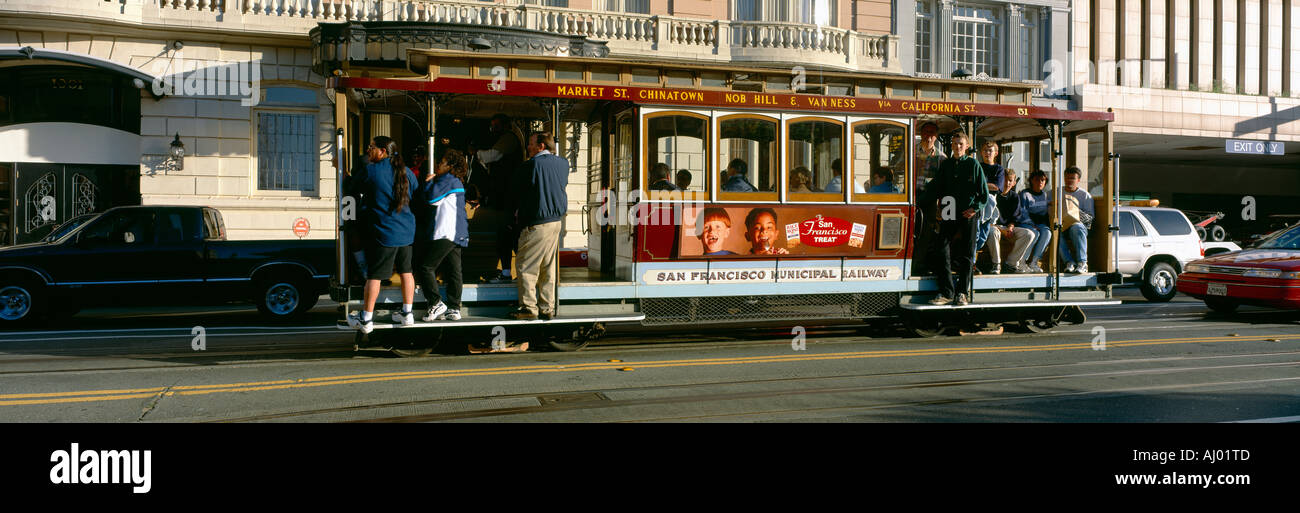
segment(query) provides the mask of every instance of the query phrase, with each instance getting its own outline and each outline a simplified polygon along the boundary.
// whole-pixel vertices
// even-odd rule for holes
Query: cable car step
[[[413,325],[405,327],[392,322],[388,315],[381,316],[377,315],[374,321],[374,329],[390,329],[399,328],[403,329],[424,328],[454,328],[484,326],[498,326],[532,324],[536,325],[545,324],[578,324],[624,322],[639,322],[645,318],[645,314],[640,313],[635,314],[558,316],[550,320],[517,320],[505,318],[470,316],[457,321],[447,321],[421,322],[418,317]],[[342,330],[353,330],[346,321],[337,321],[336,328]],[[417,316],[422,314],[417,311]]]
[[[997,308],[1051,307],[1074,306],[1082,306],[1118,305],[1123,302],[1119,300],[1061,300],[1059,301],[1026,301],[1004,302],[973,302],[963,306],[941,305],[931,305],[927,303],[904,303],[899,305],[903,310],[943,310],[966,309]]]

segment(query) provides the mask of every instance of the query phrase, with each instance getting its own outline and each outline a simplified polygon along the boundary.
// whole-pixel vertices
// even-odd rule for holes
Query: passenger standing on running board
[[[983,172],[978,161],[966,153],[970,145],[968,136],[959,132],[952,136],[952,148],[954,157],[944,160],[936,177],[926,187],[924,204],[927,209],[934,205],[939,213],[939,234],[931,250],[931,263],[937,274],[938,296],[929,303],[937,305],[945,305],[951,303],[958,307],[968,304],[967,291],[971,282],[977,225],[977,213],[985,207],[989,197]],[[952,274],[954,264],[957,277],[955,284]]]
[[[520,169],[512,186],[517,194],[517,218],[521,227],[516,262],[519,273],[517,284],[519,306],[509,315],[516,320],[550,319],[554,316],[556,304],[556,278],[561,221],[568,208],[566,187],[568,182],[569,164],[565,159],[552,153],[556,146],[550,132],[534,132],[527,139],[526,151],[530,157]]]
[[[469,243],[466,203],[466,191],[462,181],[467,169],[465,156],[459,151],[453,149],[447,151],[420,185],[420,204],[415,251],[417,279],[429,306],[423,321],[430,322],[444,318],[453,322],[460,319],[462,286],[463,282],[461,252]],[[440,296],[436,272],[441,269],[443,281],[447,284],[447,296],[445,304]]]
[[[364,238],[368,275],[364,290],[364,311],[347,316],[349,325],[368,334],[373,330],[373,313],[378,295],[381,290],[381,280],[391,277],[395,267],[400,276],[403,300],[403,309],[392,314],[393,322],[407,327],[414,323],[412,309],[415,285],[412,270],[412,245],[415,234],[415,217],[410,207],[416,178],[399,155],[396,142],[385,136],[374,137],[367,151],[368,162],[361,176],[354,179],[363,196],[361,215],[362,224],[366,231]]]

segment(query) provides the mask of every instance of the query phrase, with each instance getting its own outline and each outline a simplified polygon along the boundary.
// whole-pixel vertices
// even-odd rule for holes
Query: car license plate
[[[1207,283],[1207,295],[1212,295],[1225,296],[1227,293],[1227,285],[1220,283]]]

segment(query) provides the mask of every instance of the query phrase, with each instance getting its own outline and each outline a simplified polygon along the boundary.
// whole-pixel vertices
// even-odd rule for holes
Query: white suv
[[[1193,226],[1181,211],[1169,208],[1121,206],[1119,212],[1118,271],[1125,276],[1138,278],[1142,295],[1152,302],[1170,301],[1176,294],[1177,276],[1189,262],[1203,258],[1204,250]]]

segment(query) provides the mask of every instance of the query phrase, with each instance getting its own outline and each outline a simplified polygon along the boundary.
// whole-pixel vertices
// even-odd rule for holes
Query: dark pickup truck
[[[219,212],[213,208],[185,206],[135,206],[114,208],[89,219],[75,218],[76,225],[59,227],[44,242],[0,248],[0,326],[16,325],[46,314],[68,316],[90,305],[151,305],[216,304],[235,301],[253,302],[264,315],[277,319],[291,318],[310,309],[328,288],[330,271],[335,261],[333,240],[282,240],[226,241],[224,223]]]

